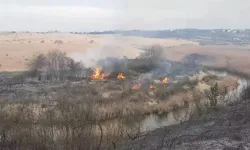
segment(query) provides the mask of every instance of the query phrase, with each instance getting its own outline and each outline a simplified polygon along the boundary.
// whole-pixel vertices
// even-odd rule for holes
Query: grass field
[[[0,36],[0,71],[22,71],[27,69],[27,65],[30,60],[40,53],[45,53],[54,49],[58,49],[65,52],[70,56],[77,60],[81,60],[87,65],[91,64],[91,61],[106,57],[123,57],[134,58],[140,53],[140,48],[156,44],[168,47],[167,50],[167,58],[171,60],[181,61],[187,55],[194,53],[209,55],[215,57],[217,61],[210,61],[202,62],[206,65],[220,67],[229,67],[232,69],[250,73],[250,61],[248,61],[250,57],[250,46],[216,46],[212,45],[208,46],[201,46],[194,42],[185,40],[169,39],[161,39],[126,36],[114,35],[82,35],[66,33],[48,33],[44,34],[34,33],[18,33],[6,34],[2,33]]]

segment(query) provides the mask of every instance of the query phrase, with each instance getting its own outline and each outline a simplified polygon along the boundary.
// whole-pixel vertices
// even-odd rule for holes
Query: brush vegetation
[[[22,150],[45,149],[57,150],[78,149],[116,149],[116,142],[123,139],[140,133],[140,123],[147,115],[154,114],[164,114],[182,107],[191,102],[201,99],[203,94],[195,88],[200,81],[187,78],[180,78],[178,82],[170,82],[166,84],[145,81],[139,89],[132,89],[134,79],[138,79],[142,72],[148,73],[155,70],[159,65],[159,61],[163,60],[162,56],[164,52],[163,48],[157,46],[153,46],[146,51],[141,57],[134,60],[128,60],[124,58],[121,62],[113,58],[113,76],[110,80],[90,81],[87,79],[77,82],[73,82],[83,74],[87,75],[91,70],[87,69],[79,62],[75,62],[60,51],[52,51],[45,55],[41,54],[30,63],[30,71],[22,75],[22,79],[31,78],[39,78],[42,82],[27,82],[27,80],[20,80],[21,85],[10,82],[5,83],[8,88],[1,89],[2,94],[0,98],[0,148],[5,149],[18,149]],[[186,67],[179,64],[173,63],[178,69],[173,68],[172,73],[177,74]],[[120,80],[116,78],[117,72],[123,71],[128,78],[125,80]],[[215,90],[211,90],[211,106],[216,105],[214,97]],[[205,81],[217,79],[211,76],[201,79]],[[149,84],[153,84],[154,88],[149,88]]]

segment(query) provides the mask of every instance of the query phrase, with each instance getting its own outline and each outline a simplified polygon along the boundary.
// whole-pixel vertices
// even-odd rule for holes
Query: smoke
[[[142,53],[140,53],[142,50],[137,49],[137,53],[132,59],[127,57],[126,50],[122,47],[117,45],[114,39],[114,44],[103,44],[98,48],[89,48],[86,52],[80,53],[74,53],[70,56],[77,61],[82,61],[86,67],[91,68],[95,68],[98,66],[102,67],[105,73],[110,74],[110,77],[116,77],[118,73],[122,72],[126,75],[130,75],[132,78],[133,82],[139,83],[143,86],[153,82],[156,79],[161,79],[167,77],[171,79],[175,79],[179,76],[186,76],[194,73],[200,70],[194,66],[188,66],[182,63],[168,60],[165,57],[165,49],[159,46],[153,46],[151,50],[145,51]],[[148,52],[154,49],[154,54]],[[131,71],[138,75],[131,74]],[[152,54],[151,56],[147,54]]]
[[[91,48],[89,49],[85,52],[79,52],[73,53],[69,56],[71,57],[75,60],[78,61],[80,61],[86,65],[86,66],[91,68],[96,66],[98,61],[109,57],[116,57],[121,58],[122,56],[123,55],[119,52],[122,52],[122,49],[119,47],[112,46],[108,45],[104,45],[104,46],[97,48]]]
[[[101,60],[105,60],[106,59],[105,63],[109,63],[109,60],[111,65],[114,61],[106,58],[114,58],[118,59],[129,58],[136,58],[139,54],[141,50],[133,47],[130,42],[131,41],[122,41],[125,39],[119,39],[119,36],[105,36],[105,38],[96,39],[102,41],[97,41],[93,40],[93,44],[97,44],[99,45],[98,47],[90,48],[83,52],[78,52],[72,53],[71,52],[70,57],[77,61],[80,61],[85,64],[85,66],[90,68],[94,68],[98,65],[102,65],[100,63]]]

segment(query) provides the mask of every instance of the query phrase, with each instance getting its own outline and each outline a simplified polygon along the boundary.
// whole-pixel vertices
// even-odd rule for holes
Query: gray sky
[[[147,29],[145,30],[162,29],[191,28],[250,28],[250,0],[0,0],[0,31],[12,30],[19,31],[41,31],[54,30],[56,29],[62,31],[87,31],[121,29],[129,30],[130,29]]]

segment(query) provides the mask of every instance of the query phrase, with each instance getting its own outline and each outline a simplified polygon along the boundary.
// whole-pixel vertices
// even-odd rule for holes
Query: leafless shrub
[[[215,85],[210,88],[210,91],[206,91],[206,95],[207,97],[210,101],[210,106],[214,108],[217,106],[218,98],[219,94],[218,83],[215,84]]]
[[[167,86],[162,85],[156,89],[155,94],[157,98],[163,100],[168,98],[168,97],[181,92],[186,92],[186,91],[194,89],[194,88],[198,83],[198,81],[197,80],[193,80],[185,79],[175,84],[170,84]],[[189,88],[187,89],[183,88],[186,86]]]
[[[145,50],[142,54],[141,52],[141,56],[138,58],[150,58],[151,61],[157,61],[157,62],[166,58],[164,48],[162,46],[158,45],[153,45],[149,47],[145,49]]]
[[[143,73],[151,71],[151,70],[156,68],[161,63],[162,63],[161,61],[166,59],[165,52],[164,48],[159,45],[154,45],[147,48],[134,60],[130,60],[127,65],[127,67],[129,70],[133,70],[137,72]]]
[[[61,40],[56,40],[53,42],[59,46],[61,44],[63,44],[63,41]]]
[[[204,76],[202,79],[202,81],[206,82],[207,83],[211,80],[218,80],[218,76],[214,75],[206,75],[208,76]]]
[[[193,54],[190,54],[184,57],[182,61],[187,64],[193,66],[201,64],[204,62],[209,61],[216,61],[216,58],[212,56],[201,54],[195,53],[191,53]]]
[[[247,86],[243,91],[241,97],[241,99],[246,100],[250,100],[250,86]]]
[[[132,60],[128,62],[127,66],[128,70],[130,70],[140,73],[144,73],[149,72],[155,68],[157,67],[153,65],[152,61],[148,58],[137,58],[139,59]]]
[[[46,80],[48,79],[53,80],[57,80],[64,79],[70,77],[76,77],[81,75],[84,67],[80,62],[76,62],[72,59],[66,56],[66,53],[64,53],[58,50],[55,50],[48,52],[46,55],[42,54],[39,55],[34,59],[29,64],[31,72],[33,73],[33,75],[37,76],[41,79]]]
[[[117,109],[117,106],[110,107],[110,104],[99,103],[99,95],[90,87],[84,87],[78,88],[59,89],[54,105],[42,105],[33,101],[25,102],[17,102],[9,103],[11,102],[0,103],[0,133],[1,137],[0,142],[0,147],[4,149],[80,149],[107,149],[113,142],[126,136],[126,131],[132,135],[133,129],[130,130],[130,123],[123,123],[126,122],[122,119],[117,118],[115,122],[110,123],[100,122],[108,117],[115,117],[123,115],[119,110],[113,112],[109,114],[104,114],[98,109],[105,109],[105,106],[109,106],[106,109]]]

